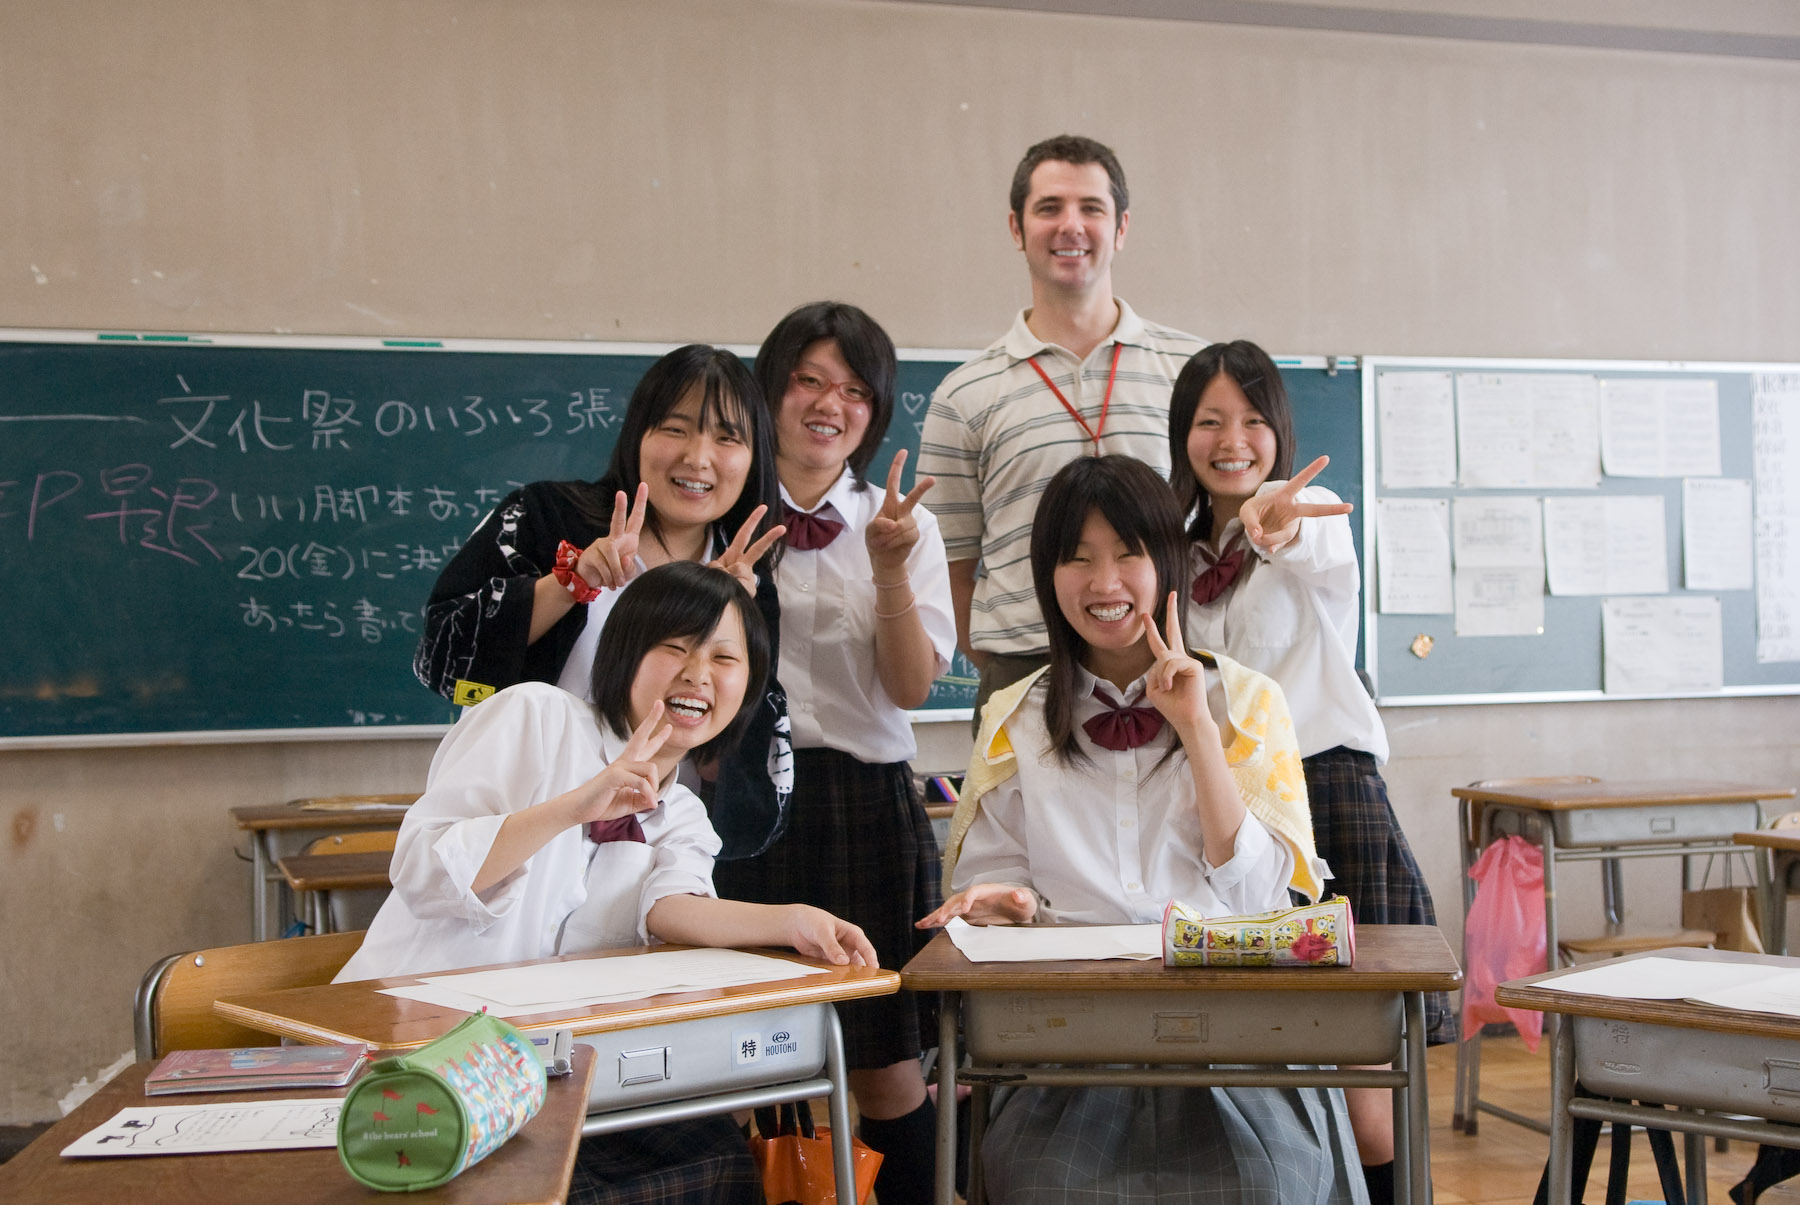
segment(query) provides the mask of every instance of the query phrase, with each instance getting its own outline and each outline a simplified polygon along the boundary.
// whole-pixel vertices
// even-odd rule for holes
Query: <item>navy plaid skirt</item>
[[[938,847],[906,762],[872,766],[836,749],[795,750],[795,781],[786,832],[776,844],[756,858],[715,864],[714,882],[722,898],[768,903],[805,903],[820,907],[863,928],[884,968],[899,970],[933,935],[913,928],[914,922],[941,904]],[[876,1069],[919,1056],[926,1044],[920,1034],[935,1037],[935,999],[902,990],[894,995],[838,1003],[850,1069]]]
[[[1327,894],[1341,894],[1349,900],[1355,921],[1368,924],[1437,924],[1431,895],[1389,800],[1386,787],[1372,754],[1339,746],[1303,759],[1317,853],[1327,861],[1333,876],[1326,884]],[[1457,1021],[1444,992],[1426,994],[1425,1005],[1428,1041],[1435,1045],[1456,1040]]]
[[[728,1114],[663,1124],[581,1139],[566,1201],[572,1205],[765,1205],[761,1179],[743,1134]]]

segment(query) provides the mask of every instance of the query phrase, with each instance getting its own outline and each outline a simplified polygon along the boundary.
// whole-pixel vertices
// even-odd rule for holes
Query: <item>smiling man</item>
[[[1169,475],[1168,406],[1173,380],[1205,340],[1143,320],[1112,292],[1112,259],[1125,245],[1130,216],[1125,176],[1112,150],[1089,138],[1063,134],[1030,147],[1014,172],[1008,226],[1029,273],[1032,305],[1018,314],[1006,335],[945,378],[932,399],[922,436],[919,472],[937,477],[931,501],[947,547],[960,647],[982,672],[977,709],[989,694],[1047,662],[1045,627],[1034,597],[1028,554],[1031,516],[1048,481],[1061,466],[1082,455],[1126,453]]]

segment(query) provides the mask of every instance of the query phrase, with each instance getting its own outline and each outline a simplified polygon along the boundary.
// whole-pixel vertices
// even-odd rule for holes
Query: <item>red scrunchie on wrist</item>
[[[590,585],[574,570],[583,549],[565,540],[559,543],[552,572],[557,581],[568,590],[577,604],[586,604],[598,597],[602,590]]]

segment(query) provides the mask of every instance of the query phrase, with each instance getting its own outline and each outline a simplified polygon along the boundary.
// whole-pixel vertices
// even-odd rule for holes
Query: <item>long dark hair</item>
[[[602,530],[609,523],[619,491],[633,499],[640,481],[639,462],[642,440],[696,388],[701,395],[699,422],[703,430],[721,429],[737,433],[753,452],[744,487],[737,500],[716,525],[716,531],[731,539],[758,504],[770,508],[756,529],[759,536],[780,520],[780,499],[771,421],[756,381],[741,359],[730,351],[702,344],[689,344],[668,353],[651,365],[632,392],[606,474],[593,483],[558,483],[557,489],[572,501],[585,522]],[[646,517],[645,528],[660,540],[663,530],[653,506]],[[778,540],[758,568],[773,564],[782,545]]]
[[[848,303],[824,301],[800,306],[784,317],[764,340],[755,359],[754,373],[771,416],[779,411],[793,371],[807,347],[821,340],[834,339],[848,366],[873,392],[868,428],[847,459],[859,488],[866,483],[866,470],[886,433],[893,413],[898,363],[892,339],[865,311]]]
[[[1050,658],[1045,720],[1053,754],[1065,765],[1089,761],[1077,742],[1073,717],[1083,656],[1087,646],[1058,606],[1053,577],[1058,566],[1074,557],[1087,516],[1097,511],[1130,549],[1148,556],[1155,567],[1158,587],[1154,619],[1160,630],[1165,626],[1168,593],[1181,590],[1187,573],[1187,543],[1173,496],[1158,472],[1135,458],[1117,454],[1094,458],[1082,457],[1064,466],[1052,477],[1036,509],[1030,539],[1030,559],[1036,596],[1046,624]]]
[[[745,632],[749,674],[744,697],[735,716],[718,735],[690,755],[706,761],[732,752],[759,706],[771,661],[768,627],[752,598],[729,572],[686,561],[674,561],[646,571],[625,587],[601,631],[592,669],[593,705],[603,721],[621,738],[631,733],[630,693],[642,660],[652,647],[671,638],[706,639],[714,632],[729,606],[736,608]]]
[[[1199,483],[1188,456],[1187,442],[1203,392],[1221,372],[1235,382],[1251,405],[1267,421],[1276,437],[1276,458],[1268,479],[1280,481],[1291,478],[1294,453],[1294,432],[1291,408],[1278,367],[1261,347],[1244,339],[1225,343],[1214,343],[1195,354],[1178,375],[1171,394],[1169,436],[1171,472],[1169,482],[1182,515],[1189,518],[1189,538],[1200,541],[1211,541],[1213,520],[1211,499]]]

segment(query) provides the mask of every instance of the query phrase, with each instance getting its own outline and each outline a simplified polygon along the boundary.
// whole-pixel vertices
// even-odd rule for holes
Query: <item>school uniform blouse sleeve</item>
[[[1018,777],[1014,775],[982,796],[981,809],[965,835],[952,886],[952,891],[961,891],[979,883],[1000,883],[1032,889],[1031,859],[1025,836],[1024,805]]]
[[[1295,577],[1335,602],[1347,599],[1352,610],[1360,589],[1361,576],[1350,527],[1350,515],[1303,518],[1296,538],[1273,553],[1256,552],[1261,559]],[[1308,485],[1298,492],[1297,501],[1310,504],[1336,504],[1342,500],[1332,491],[1324,487]],[[1266,482],[1258,490],[1259,497],[1286,483]]]

